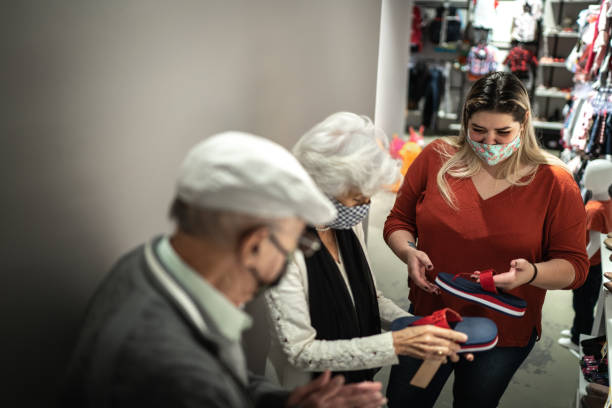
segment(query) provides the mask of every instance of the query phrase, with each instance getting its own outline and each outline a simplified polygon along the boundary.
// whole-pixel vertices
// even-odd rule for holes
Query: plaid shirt
[[[524,72],[529,70],[532,65],[535,66],[538,64],[537,59],[534,54],[530,51],[526,49],[519,47],[514,47],[509,53],[504,61],[504,65],[509,65],[512,72]]]

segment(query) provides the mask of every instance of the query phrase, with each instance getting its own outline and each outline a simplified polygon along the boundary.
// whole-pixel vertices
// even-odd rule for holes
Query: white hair
[[[368,117],[347,112],[339,112],[331,115],[304,134],[293,148],[294,154],[322,191],[329,196],[338,197],[356,189],[363,195],[370,196],[374,194],[382,188],[396,182],[400,175],[399,170],[400,163],[392,158],[388,152],[388,140],[382,129],[376,128]]]

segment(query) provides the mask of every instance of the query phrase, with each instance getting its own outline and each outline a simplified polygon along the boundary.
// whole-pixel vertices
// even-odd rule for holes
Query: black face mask
[[[289,263],[289,259],[287,259],[284,265],[279,273],[275,279],[271,282],[267,282],[261,279],[260,275],[255,268],[248,268],[249,271],[253,276],[257,283],[257,288],[253,296],[253,299],[257,298],[266,291],[277,286],[281,281],[285,274],[286,274]]]
[[[275,279],[273,281],[269,282],[264,281],[258,271],[254,268],[249,268],[250,273],[252,274],[257,283],[257,288],[252,298],[256,298],[269,289],[276,287],[280,282],[286,273],[288,268],[288,266],[292,257],[292,253],[283,248],[274,235],[270,235],[270,240],[273,244],[286,258],[285,263]]]

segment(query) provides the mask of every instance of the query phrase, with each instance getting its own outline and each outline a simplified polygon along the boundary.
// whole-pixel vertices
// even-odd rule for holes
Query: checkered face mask
[[[335,220],[331,222],[328,226],[333,229],[349,229],[358,224],[365,218],[368,213],[370,207],[370,203],[357,206],[349,207],[345,206],[334,198],[330,198],[332,202],[337,210],[338,214]]]

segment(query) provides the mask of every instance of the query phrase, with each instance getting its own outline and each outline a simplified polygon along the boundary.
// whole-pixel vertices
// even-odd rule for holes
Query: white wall
[[[347,110],[374,116],[380,1],[366,0],[118,1],[44,0],[4,3],[0,12],[1,87],[0,154],[2,197],[2,294],[1,298],[3,383],[2,406],[46,405],[72,345],[88,298],[106,271],[123,252],[169,227],[166,218],[176,169],[187,149],[203,137],[229,128],[261,134],[289,146],[308,128],[334,111]]]

